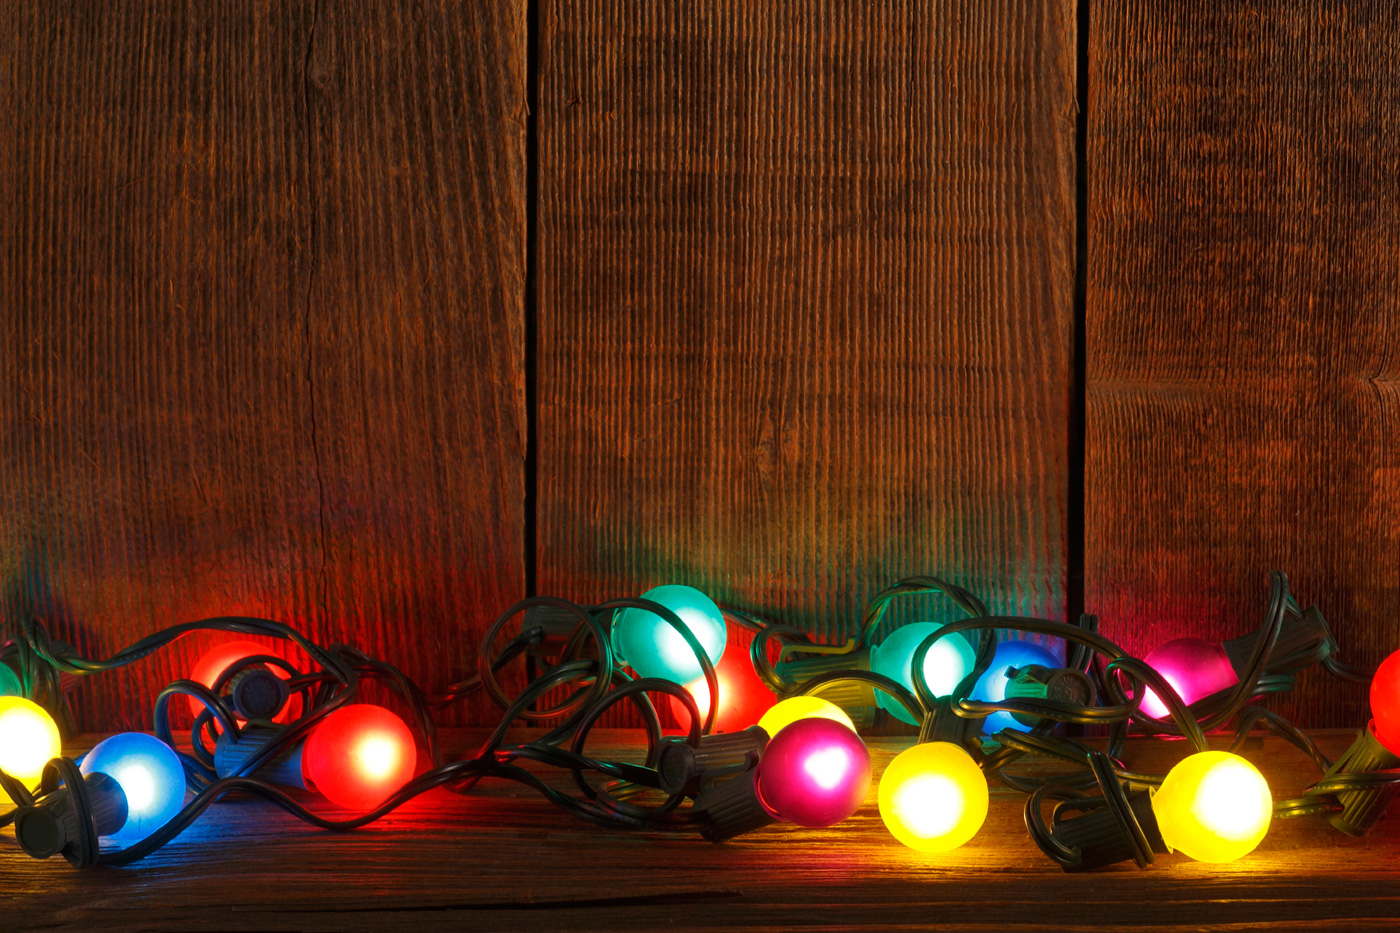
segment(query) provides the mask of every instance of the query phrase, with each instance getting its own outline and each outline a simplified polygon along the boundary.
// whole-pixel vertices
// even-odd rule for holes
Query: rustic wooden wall
[[[903,574],[942,571],[980,591],[999,609],[1063,616],[1072,353],[1075,23],[1072,2],[689,4],[544,1],[540,25],[538,382],[539,578],[542,590],[583,597],[688,581],[724,599],[833,637],[849,633],[869,595]]]
[[[1258,623],[1267,568],[1288,569],[1301,598],[1322,605],[1355,661],[1373,663],[1394,645],[1400,492],[1393,317],[1397,298],[1396,136],[1400,31],[1387,4],[1197,4],[738,2],[699,4],[540,0],[189,5],[82,1],[0,6],[0,613],[39,613],[87,650],[100,654],[167,623],[222,612],[264,613],[384,653],[433,686],[469,669],[477,636],[495,613],[530,589],[587,599],[677,580],[829,636],[845,635],[871,592],[903,573],[941,571],[985,594],[996,609],[1064,616],[1082,565],[1086,601],[1111,635],[1139,651],[1181,633],[1224,638]],[[142,720],[154,687],[188,668],[199,644],[85,688],[79,712],[102,728]],[[1311,675],[1281,708],[1314,725],[1356,723],[1364,694]],[[1076,373],[1075,234],[1087,233],[1083,379]],[[1087,180],[1076,189],[1076,67],[1088,67]],[[1076,537],[1080,451],[1085,461],[1082,555]]]
[[[36,611],[88,652],[104,653],[172,622],[223,613],[263,614],[301,625],[321,639],[353,639],[437,685],[474,664],[475,632],[523,592],[526,21],[523,1],[418,4],[282,2],[255,4],[83,3],[4,4],[0,18],[0,426],[0,607],[7,616]],[[126,673],[95,679],[79,693],[81,719],[99,729],[147,719],[156,687],[186,673],[200,646],[188,644]]]
[[[1183,633],[1218,638],[1242,632],[1263,618],[1267,568],[1286,569],[1300,598],[1322,606],[1352,660],[1373,664],[1397,647],[1400,552],[1400,374],[1395,323],[1400,306],[1400,164],[1394,144],[1400,132],[1400,28],[1393,3],[1296,3],[1094,4],[1090,37],[1089,237],[1087,322],[1086,598],[1127,647],[1142,650]],[[1313,725],[1354,725],[1367,717],[1364,688],[1345,687],[1315,671],[1279,709]]]

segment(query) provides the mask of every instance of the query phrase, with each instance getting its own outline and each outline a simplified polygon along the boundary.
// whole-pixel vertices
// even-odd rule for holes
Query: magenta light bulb
[[[871,761],[865,744],[853,730],[838,721],[822,718],[811,718],[797,721],[783,728],[767,745],[756,771],[756,784],[760,801],[768,812],[777,819],[809,827],[829,827],[853,815],[863,802],[871,783]]]
[[[1238,677],[1222,645],[1197,638],[1187,637],[1169,641],[1150,652],[1144,660],[1170,683],[1185,703],[1189,704],[1237,684]],[[1141,705],[1142,711],[1155,718],[1165,718],[1168,714],[1167,706],[1148,688]]]

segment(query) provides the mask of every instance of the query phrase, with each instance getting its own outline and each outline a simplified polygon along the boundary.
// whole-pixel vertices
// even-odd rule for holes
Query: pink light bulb
[[[823,717],[798,720],[780,730],[766,747],[756,773],[756,783],[759,799],[771,815],[778,819],[809,827],[831,826],[851,816],[862,805],[871,783],[871,764],[868,750],[858,735],[844,724]]]
[[[1189,704],[1237,684],[1238,677],[1222,645],[1197,638],[1187,637],[1169,641],[1150,652],[1144,660],[1167,680],[1185,702]],[[1167,707],[1152,690],[1148,689],[1141,705],[1142,711],[1156,718],[1165,718],[1168,714]]]

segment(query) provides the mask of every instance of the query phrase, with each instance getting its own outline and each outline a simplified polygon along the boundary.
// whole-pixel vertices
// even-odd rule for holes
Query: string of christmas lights
[[[894,839],[921,852],[946,852],[973,839],[988,814],[990,779],[1025,794],[1025,822],[1032,841],[1068,873],[1131,861],[1144,868],[1169,850],[1203,861],[1232,861],[1253,851],[1276,818],[1322,816],[1343,833],[1365,836],[1400,792],[1400,654],[1390,655],[1373,677],[1342,662],[1332,632],[1316,607],[1301,609],[1275,571],[1264,623],[1258,631],[1218,644],[1178,638],[1138,660],[1099,633],[1097,617],[1086,613],[1076,624],[992,614],[972,592],[935,577],[908,577],[878,594],[864,613],[857,636],[840,645],[815,644],[805,632],[717,604],[691,586],[662,585],[640,596],[585,606],[549,596],[524,599],[496,619],[479,645],[476,674],[431,695],[393,665],[342,643],[322,648],[282,622],[226,616],[172,626],[98,662],[80,656],[36,619],[21,620],[19,636],[0,647],[0,790],[14,807],[0,818],[23,850],[37,859],[60,854],[76,867],[128,865],[171,843],[221,797],[236,792],[258,795],[311,825],[344,831],[367,825],[431,788],[466,794],[485,778],[525,784],[571,815],[609,827],[694,833],[717,842],[781,821],[809,827],[833,827],[859,810],[876,775],[860,732],[882,715],[918,727],[918,738],[878,775],[878,811]],[[65,693],[75,681],[138,662],[194,631],[231,635],[154,698],[153,732],[111,735],[77,760],[61,756],[60,736],[74,731]],[[1315,663],[1354,683],[1370,680],[1371,719],[1336,763],[1328,760],[1302,731],[1258,702],[1292,687],[1297,672]],[[1259,770],[1236,752],[1259,727],[1281,736],[1313,760],[1323,777],[1296,797],[1276,800]],[[433,712],[482,690],[504,713],[476,755],[447,762],[439,744]],[[638,709],[647,739],[644,764],[600,760],[587,754],[589,732],[614,705],[626,702]],[[1121,758],[1129,731],[1184,738],[1190,752],[1164,775],[1131,771]],[[882,632],[895,599],[934,594],[947,598],[965,617],[953,622],[911,621]],[[384,684],[410,715],[357,700],[364,681]],[[189,752],[181,751],[172,729],[171,703],[191,716]],[[1105,728],[1103,748],[1064,734],[1064,723]],[[498,676],[519,659],[529,683],[512,698]],[[653,697],[664,696],[685,734],[666,736]],[[1014,768],[1023,759],[1051,759],[1073,766],[1054,775]],[[554,788],[530,764],[568,771],[576,793]],[[278,639],[311,660],[304,672],[289,656],[246,636]],[[509,729],[535,723],[549,730],[532,742],[509,744]],[[1210,750],[1205,733],[1229,726],[1234,734],[1229,751]],[[753,634],[750,651],[724,650],[736,628]],[[305,803],[313,795],[352,815],[318,813]]]

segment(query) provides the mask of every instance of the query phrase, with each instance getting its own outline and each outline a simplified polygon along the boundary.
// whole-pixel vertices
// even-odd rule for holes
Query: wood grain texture
[[[882,826],[872,795],[855,817],[827,831],[775,825],[718,846],[694,836],[626,834],[575,820],[518,786],[486,781],[467,798],[433,791],[366,830],[341,835],[313,830],[261,801],[231,799],[216,805],[180,839],[132,869],[78,872],[59,859],[37,862],[20,853],[7,833],[0,840],[0,908],[8,930],[295,930],[384,931],[542,929],[611,931],[629,929],[723,930],[1172,931],[1392,929],[1400,923],[1400,823],[1391,818],[1364,840],[1342,836],[1319,818],[1276,821],[1257,851],[1235,863],[1214,866],[1167,854],[1144,872],[1129,864],[1094,873],[1068,876],[1034,847],[1023,826],[1021,795],[995,786],[987,823],[969,844],[948,854],[920,855],[897,844]],[[1245,749],[1279,796],[1296,793],[1317,777],[1309,760],[1272,737]],[[1134,739],[1124,759],[1133,769],[1163,771],[1181,757],[1181,743]],[[599,732],[589,750],[613,760],[636,760],[638,733]],[[879,739],[871,745],[878,770],[909,742]],[[1349,743],[1350,733],[1319,735],[1322,750],[1335,755]],[[448,738],[460,750],[474,748],[481,735]]]
[[[542,1],[540,9],[538,432],[540,590],[578,598],[632,594],[664,582],[690,582],[727,601],[834,638],[851,632],[868,597],[903,574],[943,571],[1001,609],[1063,616],[1073,260],[1074,11],[1072,3],[623,3]]]
[[[1288,571],[1298,597],[1323,609],[1351,661],[1373,665],[1397,646],[1400,485],[1400,373],[1395,352],[1400,286],[1400,164],[1393,142],[1400,127],[1400,29],[1391,3],[1282,3],[1094,5],[1089,42],[1089,270],[1087,315],[1086,604],[1103,615],[1105,632],[1138,653],[1183,634],[1222,638],[1261,624],[1268,568]],[[1315,671],[1277,709],[1307,725],[1356,725],[1367,716],[1364,688],[1343,686]]]
[[[523,592],[525,2],[286,3],[6,3],[0,20],[0,336],[0,609],[8,619],[35,612],[83,650],[99,656],[167,624],[218,614],[261,614],[288,621],[322,641],[347,640],[392,660],[434,687],[472,667],[477,632]],[[205,643],[188,641],[152,661],[86,685],[77,699],[81,720],[107,728],[148,721],[155,689],[187,671]]]

